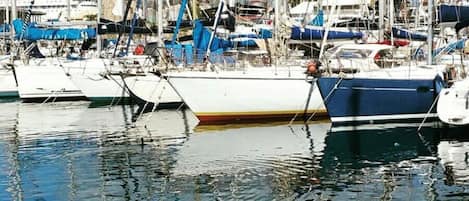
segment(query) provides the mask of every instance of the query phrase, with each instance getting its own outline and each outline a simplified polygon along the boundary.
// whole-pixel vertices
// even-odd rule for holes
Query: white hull
[[[110,101],[114,99],[117,101],[120,98],[127,98],[129,97],[128,93],[124,91],[124,89],[120,86],[123,86],[122,79],[118,76],[109,76],[104,77],[98,74],[86,74],[82,75],[72,75],[71,79],[73,82],[82,92],[90,101]]]
[[[119,72],[123,71],[122,65],[115,63],[124,62],[132,62],[137,61],[140,63],[144,63],[147,57],[137,56],[130,56],[120,61],[116,60],[102,59],[98,58],[94,59],[88,59],[81,61],[70,61],[64,65],[67,72],[71,75],[70,78],[73,82],[83,93],[90,101],[99,101],[97,102],[106,101],[117,101],[126,99],[130,97],[128,93],[124,89],[124,83],[119,75],[110,75],[109,72]]]
[[[18,83],[18,90],[20,98],[27,101],[44,100],[51,100],[49,101],[64,99],[62,100],[69,99],[69,100],[76,99],[83,99],[84,95],[81,91],[69,78],[64,71],[62,67],[50,60],[37,59],[35,64],[23,65],[15,67]]]
[[[169,85],[168,80],[162,79],[158,76],[149,73],[143,76],[129,76],[124,78],[127,86],[131,94],[132,94],[143,104],[154,104],[158,105],[163,104],[178,104],[183,103],[181,99],[171,86]]]
[[[469,124],[469,79],[465,79],[465,80],[457,82],[450,88],[444,89],[441,91],[437,105],[437,112],[439,119],[443,122],[451,125],[455,125],[460,126]]]
[[[278,70],[276,76],[273,68],[260,68],[246,72],[224,72],[220,73],[210,72],[191,72],[172,74],[168,76],[168,80],[184,101],[200,120],[200,123],[211,123],[240,120],[281,119],[279,118],[290,119],[296,116],[298,121],[303,114],[311,85],[305,79],[304,69],[300,68],[296,68],[290,72],[286,69]],[[319,91],[315,84],[309,103],[308,113],[314,113],[317,115],[326,115],[326,110]]]
[[[17,97],[18,95],[18,91],[13,73],[11,70],[1,69],[0,70],[0,97]]]

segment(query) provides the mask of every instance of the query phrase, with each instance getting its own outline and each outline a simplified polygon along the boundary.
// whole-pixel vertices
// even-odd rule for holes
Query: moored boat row
[[[129,52],[135,26],[131,27],[125,49],[119,39],[111,56],[86,57],[81,49],[78,57],[71,50],[63,57],[32,58],[6,62],[0,76],[2,82],[9,82],[0,88],[3,95],[13,95],[16,84],[19,97],[25,101],[41,101],[78,100],[85,99],[96,102],[125,102],[131,99],[141,107],[141,111],[152,111],[162,107],[181,107],[183,102],[198,117],[201,124],[266,120],[308,120],[329,116],[333,123],[366,123],[380,121],[420,120],[436,117],[438,111],[436,106],[440,91],[448,85],[447,65],[423,65],[421,60],[442,54],[455,54],[455,50],[444,49],[444,53],[432,54],[433,32],[426,35],[395,26],[390,22],[390,45],[372,43],[364,33],[350,29],[330,27],[332,16],[325,21],[319,13],[312,24],[300,25],[275,15],[272,27],[255,31],[270,31],[270,36],[252,31],[245,37],[238,31],[236,35],[217,32],[222,11],[229,8],[221,0],[212,29],[203,26],[202,21],[194,20],[193,41],[184,43],[176,41],[182,21],[185,6],[181,6],[180,15],[177,20],[172,42],[158,42],[159,46],[147,56],[136,56],[143,53],[143,46],[133,44],[135,48],[134,55]],[[304,58],[297,46],[286,40],[305,41],[309,39],[319,50],[319,59]],[[24,30],[17,23],[14,28],[20,33],[25,33],[30,41],[45,39]],[[235,49],[234,44],[242,38],[247,38],[251,43],[242,49]],[[25,20],[24,26],[41,33],[53,33],[35,26],[29,26]],[[52,40],[63,40],[64,35],[44,36]],[[408,40],[397,45],[394,37]],[[75,30],[79,33],[91,33],[89,29]],[[32,44],[24,52],[30,56]],[[426,40],[429,45],[414,40]],[[118,46],[123,50],[116,56]],[[459,55],[460,60],[464,60],[465,55]],[[227,25],[223,30],[231,30]],[[380,38],[377,43],[385,43]],[[84,37],[77,35],[76,40]],[[142,5],[138,1],[137,8]],[[256,45],[254,50],[248,49]]]

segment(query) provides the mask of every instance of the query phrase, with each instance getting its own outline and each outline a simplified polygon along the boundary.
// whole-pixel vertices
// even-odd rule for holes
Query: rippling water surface
[[[284,124],[262,124],[215,126],[197,126],[197,120],[190,111],[165,110],[143,115],[135,122],[130,121],[136,108],[121,106],[91,108],[87,102],[40,104],[29,104],[12,101],[0,103],[0,200],[469,200],[469,174],[468,163],[469,133],[467,128],[439,128],[434,124],[427,124],[420,133],[416,133],[417,125],[379,125],[360,128],[334,128],[327,122],[288,125]]]

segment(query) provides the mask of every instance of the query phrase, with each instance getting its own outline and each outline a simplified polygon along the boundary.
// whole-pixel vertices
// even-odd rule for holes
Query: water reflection
[[[432,123],[417,134],[415,125],[379,125],[374,127],[346,129],[333,127],[327,122],[319,122],[307,125],[267,124],[211,126],[197,126],[197,120],[189,110],[163,110],[142,115],[136,122],[131,121],[135,111],[131,106],[121,105],[110,107],[89,107],[86,102],[44,104],[0,103],[3,110],[0,116],[0,198],[8,200],[220,200],[236,199],[241,200],[373,200],[377,199],[420,200],[468,199],[468,193],[466,189],[468,178],[466,153],[468,147],[465,129],[437,128]]]

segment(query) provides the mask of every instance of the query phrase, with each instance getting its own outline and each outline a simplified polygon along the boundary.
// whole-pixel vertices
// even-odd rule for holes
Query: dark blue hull
[[[401,79],[378,79],[356,78],[351,79],[329,78],[322,78],[318,79],[318,86],[332,122],[336,124],[339,123],[351,123],[390,122],[395,121],[400,122],[419,119],[420,120],[426,116],[443,84],[443,80],[437,75],[435,79],[421,80]]]

